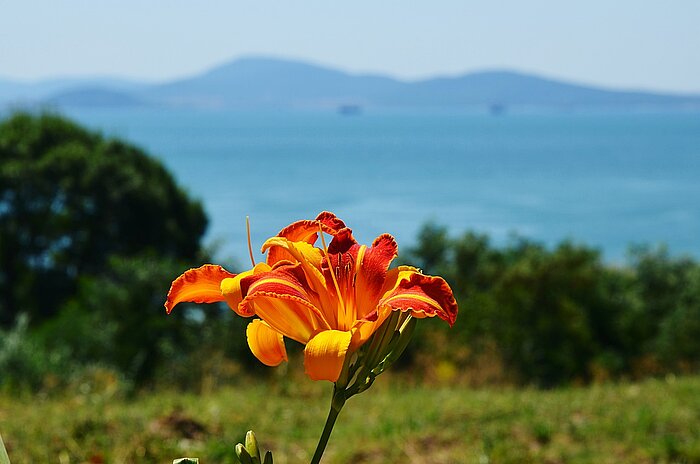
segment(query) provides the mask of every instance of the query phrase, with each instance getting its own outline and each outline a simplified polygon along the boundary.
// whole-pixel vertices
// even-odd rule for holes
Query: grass
[[[333,432],[323,463],[335,463],[700,463],[700,377],[674,378],[630,384],[610,384],[545,391],[530,389],[490,389],[472,390],[459,387],[417,385],[413,387],[383,375],[371,390],[348,401]],[[325,420],[330,384],[305,381],[294,384],[287,382],[248,384],[200,396],[170,392],[154,392],[126,400],[108,392],[84,392],[59,398],[13,397],[0,394],[0,429],[14,464],[47,462],[72,463],[170,463],[175,457],[198,456],[202,464],[235,463],[233,448],[250,428],[254,429],[263,448],[273,450],[276,464],[308,463]]]

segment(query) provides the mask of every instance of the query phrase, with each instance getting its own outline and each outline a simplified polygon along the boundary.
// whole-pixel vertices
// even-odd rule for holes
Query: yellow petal
[[[241,285],[241,280],[246,277],[263,272],[267,272],[270,270],[270,266],[265,263],[258,263],[252,270],[246,271],[231,278],[226,278],[220,282],[220,291],[230,308],[243,317],[250,317],[255,313],[245,310],[248,308],[246,307],[239,308],[240,303],[245,297],[242,292]]]
[[[182,302],[209,303],[218,302],[224,300],[220,287],[222,280],[235,277],[235,274],[230,273],[220,266],[216,265],[207,264],[198,268],[188,270],[177,278],[171,285],[165,304],[166,310],[169,314],[177,304]]]
[[[293,242],[281,237],[272,237],[263,244],[262,251],[264,252],[269,249],[279,248],[287,251],[301,266],[306,277],[306,283],[313,292],[308,292],[310,298],[315,299],[314,305],[322,310],[324,317],[332,326],[337,327],[338,323],[338,302],[337,297],[330,294],[328,285],[333,286],[333,282],[327,282],[321,270],[324,258],[323,251],[305,242]]]
[[[321,271],[321,267],[323,255],[321,250],[305,242],[293,242],[281,237],[272,237],[263,244],[262,251],[264,253],[269,249],[280,248],[286,250],[296,262],[300,263],[307,277],[308,283],[316,292],[322,292],[325,288],[325,280]]]
[[[334,382],[339,378],[353,335],[352,331],[327,330],[318,333],[308,342],[304,351],[305,355],[304,362],[306,374],[313,380],[326,380]]]
[[[263,292],[254,292],[246,297],[239,307],[252,307],[254,312],[275,330],[287,337],[303,344],[307,343],[317,331],[331,329],[323,318],[318,309],[305,300],[288,294],[278,294]]]
[[[303,263],[307,263],[319,270],[323,258],[321,250],[306,242],[302,241],[292,241],[282,237],[271,237],[263,245],[261,250],[264,254],[268,249],[281,248],[289,252],[292,257],[298,261]]]
[[[283,361],[287,361],[287,355],[282,335],[260,319],[255,319],[247,326],[247,340],[252,353],[264,364],[268,366],[277,366]]]

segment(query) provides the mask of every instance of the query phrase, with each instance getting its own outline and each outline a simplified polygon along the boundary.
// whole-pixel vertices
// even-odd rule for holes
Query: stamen
[[[341,310],[343,314],[343,322],[345,322],[347,318],[346,310],[344,302],[342,297],[340,293],[339,285],[328,253],[328,250],[325,239],[321,224],[319,224],[319,232],[327,262],[329,267],[329,271],[331,275],[341,307]],[[341,329],[346,329],[346,326]]]
[[[253,267],[257,266],[256,265],[253,254],[251,239],[250,225],[249,216],[246,216],[247,241],[248,245],[248,249],[251,262]]]

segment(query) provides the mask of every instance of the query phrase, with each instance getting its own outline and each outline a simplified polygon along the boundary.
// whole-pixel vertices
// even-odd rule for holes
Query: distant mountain
[[[700,95],[680,96],[640,92],[617,91],[572,84],[510,71],[479,72],[451,78],[444,77],[412,82],[400,81],[389,77],[372,75],[353,75],[329,68],[293,61],[258,58],[246,58],[229,63],[198,76],[165,84],[148,90],[147,95],[152,100],[174,105],[222,107],[250,107],[271,106],[294,107],[333,107],[344,104],[375,106],[427,106],[442,107],[498,105],[505,106],[555,106],[568,108],[574,106],[659,106],[700,105]]]
[[[511,71],[477,72],[454,77],[441,77],[411,82],[378,75],[351,74],[330,68],[296,61],[266,58],[246,58],[233,61],[192,77],[154,85],[129,81],[108,79],[75,79],[47,81],[28,84],[0,80],[0,104],[11,102],[47,102],[60,106],[99,106],[103,107],[143,105],[224,108],[336,108],[344,105],[390,107],[482,107],[503,109],[513,107],[550,107],[570,109],[584,107],[607,107],[628,108],[647,107],[700,109],[700,95],[677,95],[649,92],[615,90],[570,83]]]
[[[91,89],[101,88],[107,90],[128,93],[139,93],[150,84],[125,79],[106,77],[78,77],[76,78],[66,78],[52,79],[33,82],[20,82],[0,78],[0,105],[31,103],[41,103],[58,96],[63,93]]]
[[[213,69],[201,75],[191,78],[172,82],[150,89],[146,95],[155,100],[177,105],[190,105],[220,107],[240,106],[244,107],[257,106],[310,107],[334,106],[348,101],[364,104],[372,104],[381,100],[381,95],[392,92],[407,85],[390,77],[363,75],[352,75],[329,68],[293,61],[273,59],[248,58],[238,60]]]
[[[480,105],[499,104],[511,106],[557,106],[561,107],[582,106],[639,106],[700,104],[700,95],[681,96],[643,92],[611,90],[568,83],[511,71],[490,71],[474,73],[452,78],[437,78],[416,82],[403,92],[391,96],[383,103],[390,104],[433,105],[439,106],[452,105]]]
[[[55,94],[45,101],[51,106],[66,107],[120,107],[143,106],[148,104],[138,97],[130,93],[97,87],[80,87]]]

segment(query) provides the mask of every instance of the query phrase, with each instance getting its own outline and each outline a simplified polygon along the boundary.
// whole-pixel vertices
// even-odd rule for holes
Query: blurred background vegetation
[[[328,385],[304,379],[300,346],[288,341],[290,363],[272,370],[261,365],[246,348],[245,321],[223,305],[184,305],[167,317],[162,305],[171,281],[184,270],[212,260],[212,252],[201,245],[208,221],[202,205],[182,190],[161,163],[134,146],[85,129],[55,114],[16,113],[0,123],[0,424],[13,462],[166,462],[180,455],[198,455],[205,462],[234,462],[233,446],[251,426],[280,463],[308,461],[327,409]],[[378,382],[362,407],[350,407],[325,458],[329,462],[513,463],[526,462],[700,462],[700,415],[697,374],[700,367],[700,264],[692,258],[672,256],[664,247],[632,246],[626,264],[607,264],[597,249],[566,241],[552,249],[517,235],[504,245],[494,245],[487,236],[471,232],[452,237],[441,224],[427,223],[401,260],[448,279],[459,303],[461,313],[453,329],[438,321],[423,321],[389,382]],[[221,263],[236,271],[236,263]]]
[[[0,123],[0,375],[0,389],[11,392],[62,389],[74,382],[107,377],[133,389],[163,385],[196,391],[209,390],[247,376],[270,375],[248,352],[244,332],[246,322],[222,306],[181,309],[166,317],[162,305],[171,280],[184,270],[210,260],[210,252],[201,245],[208,221],[202,206],[178,185],[162,164],[134,146],[85,129],[64,118],[50,114],[17,113]],[[487,236],[471,232],[453,238],[441,224],[423,226],[414,246],[400,260],[421,267],[426,273],[443,275],[452,286],[460,306],[460,316],[452,331],[438,323],[419,324],[418,333],[399,367],[414,379],[470,385],[528,385],[544,387],[697,372],[700,364],[700,263],[689,257],[674,257],[663,247],[632,246],[626,264],[606,264],[597,249],[566,241],[551,249],[520,236],[505,245],[495,247]]]

